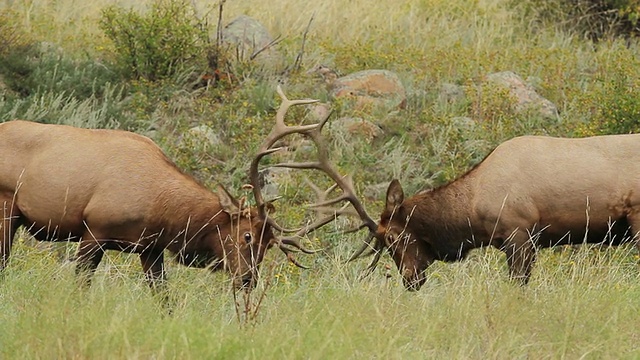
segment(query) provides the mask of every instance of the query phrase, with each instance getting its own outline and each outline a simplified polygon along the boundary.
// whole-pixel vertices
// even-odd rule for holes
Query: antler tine
[[[280,244],[283,245],[291,246],[296,249],[293,251],[298,251],[302,252],[306,254],[314,254],[319,252],[321,250],[311,250],[306,248],[302,245],[301,245],[299,241],[293,237],[285,237],[280,239]]]
[[[362,223],[357,227],[351,229],[345,230],[343,231],[346,233],[353,233],[361,230],[366,227],[367,227],[366,224]],[[371,237],[374,235],[370,233],[369,236]]]
[[[355,252],[350,257],[346,262],[350,262],[357,259],[362,256],[367,256],[377,252],[379,246],[375,237],[373,234],[370,234],[364,242],[364,244]],[[364,255],[363,254],[368,248],[369,252]],[[372,244],[373,241],[373,246]]]
[[[343,176],[332,166],[329,160],[329,150],[325,140],[321,133],[322,129],[329,119],[331,111],[317,124],[317,127],[307,132],[306,133],[316,145],[318,160],[309,162],[299,162],[280,164],[275,165],[281,167],[300,169],[314,169],[322,171],[329,176],[342,191],[341,195],[335,198],[318,202],[312,206],[324,206],[333,205],[344,201],[348,202],[342,209],[333,216],[322,219],[311,226],[300,231],[307,231],[299,235],[307,234],[325,224],[331,221],[344,212],[349,203],[351,204],[363,223],[360,228],[365,227],[369,229],[370,237],[373,238],[377,228],[377,224],[367,213],[363,205],[357,197],[351,176],[347,175]]]
[[[373,273],[376,268],[379,261],[383,252],[379,249],[375,254],[375,256],[371,263],[368,265],[364,272],[360,277],[361,280],[364,279],[372,273]]]
[[[340,176],[325,158],[317,162],[301,162],[277,164],[272,167],[280,167],[298,169],[314,169],[323,171],[343,190],[343,194],[336,198],[315,204],[313,206],[321,206],[330,205],[344,201],[348,201],[352,204],[358,215],[369,230],[373,233],[376,231],[377,226],[375,222],[366,212],[361,202],[357,199],[350,175]],[[320,158],[321,151],[319,147],[318,152]],[[315,130],[310,134],[315,134],[317,130]]]
[[[269,215],[267,213],[266,221],[271,227],[277,231],[284,233],[292,233],[297,232],[301,229],[299,228],[295,229],[291,229],[285,228],[278,224],[273,218],[267,216]]]
[[[285,124],[284,119],[286,113],[291,106],[300,105],[305,105],[320,102],[316,99],[307,99],[289,100],[284,93],[280,85],[277,85],[276,91],[280,97],[282,101],[280,106],[276,114],[276,127],[284,128],[289,127]]]
[[[284,252],[288,260],[296,266],[303,269],[308,269],[308,267],[303,265],[297,261],[291,249],[287,248],[283,243],[279,243],[281,244],[278,244],[280,250]]]
[[[294,236],[297,237],[301,237],[308,234],[329,223],[336,219],[339,216],[346,212],[349,204],[345,204],[339,209],[332,210],[332,214],[326,216],[317,220],[313,223],[300,229]]]
[[[278,140],[288,135],[295,133],[307,134],[322,125],[319,124],[291,126],[285,124],[285,115],[291,106],[311,104],[319,101],[311,99],[293,100],[289,100],[284,93],[280,85],[278,85],[276,91],[281,99],[281,103],[276,113],[276,123],[259,148],[258,153],[251,161],[249,172],[249,177],[250,183],[253,187],[253,193],[260,216],[275,230],[285,233],[300,233],[302,229],[287,229],[281,226],[272,218],[268,215],[264,198],[260,189],[259,178],[259,163],[263,157],[283,149],[283,147],[271,148]],[[296,260],[292,253],[294,251],[286,246],[288,245],[306,253],[314,253],[314,251],[305,248],[293,237],[286,237],[278,240],[278,246],[292,263],[301,268],[307,268]]]
[[[266,217],[265,202],[260,190],[259,181],[259,162],[265,156],[284,148],[271,148],[278,140],[292,133],[306,133],[318,127],[318,124],[295,126],[287,126],[284,120],[286,113],[291,106],[309,104],[317,102],[318,100],[309,99],[297,100],[289,100],[283,92],[279,84],[276,90],[282,100],[282,102],[276,114],[276,124],[272,129],[267,137],[261,145],[257,154],[251,162],[249,173],[250,182],[253,186],[253,194],[260,213],[263,217]]]

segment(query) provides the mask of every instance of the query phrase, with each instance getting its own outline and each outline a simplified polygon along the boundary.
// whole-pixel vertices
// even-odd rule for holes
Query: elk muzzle
[[[254,289],[257,283],[258,277],[258,271],[247,271],[247,272],[233,276],[233,285],[235,290],[250,290]]]
[[[403,284],[406,290],[411,291],[416,291],[420,290],[421,286],[426,282],[426,277],[424,271],[418,271],[417,269],[407,268],[403,268],[402,273]]]

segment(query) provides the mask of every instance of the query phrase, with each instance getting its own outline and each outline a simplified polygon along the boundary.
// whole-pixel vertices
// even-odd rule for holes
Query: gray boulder
[[[265,27],[258,21],[246,15],[240,15],[225,26],[221,33],[222,42],[238,55],[238,60],[245,61],[254,60],[264,65],[276,68],[282,61],[282,56],[272,44],[274,40]]]
[[[332,97],[336,99],[344,99],[351,102],[356,110],[383,109],[393,110],[406,107],[406,90],[396,73],[386,70],[364,70],[340,77],[331,69],[325,66],[321,65],[312,70],[322,76]]]
[[[558,110],[555,104],[541,96],[535,91],[534,87],[525,82],[520,76],[513,72],[509,71],[505,71],[487,75],[485,79],[488,83],[507,89],[510,95],[516,100],[515,111],[519,112],[534,111],[538,113],[545,118],[554,119],[558,119]]]

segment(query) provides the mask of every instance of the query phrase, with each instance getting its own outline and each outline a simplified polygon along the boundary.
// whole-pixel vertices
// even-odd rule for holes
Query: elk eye
[[[392,234],[387,234],[385,237],[385,239],[387,243],[387,245],[390,245],[394,243],[394,235]]]
[[[248,232],[244,234],[244,239],[246,243],[251,243],[252,239],[252,234]]]

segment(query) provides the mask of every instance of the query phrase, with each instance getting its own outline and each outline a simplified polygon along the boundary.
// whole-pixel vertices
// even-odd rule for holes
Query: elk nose
[[[421,287],[424,281],[416,272],[415,270],[407,268],[403,268],[402,275],[403,280],[403,284],[406,290],[411,291],[418,291]]]
[[[403,278],[403,284],[406,290],[409,291],[414,292],[420,290],[422,283],[418,279],[412,278]]]
[[[241,288],[246,289],[253,289],[255,286],[256,285],[252,275],[250,274],[246,275],[241,278]]]

